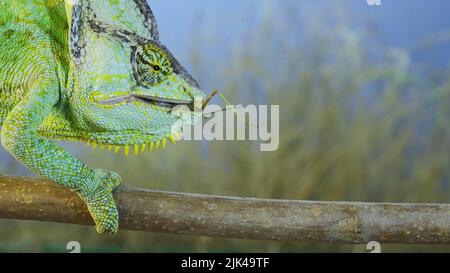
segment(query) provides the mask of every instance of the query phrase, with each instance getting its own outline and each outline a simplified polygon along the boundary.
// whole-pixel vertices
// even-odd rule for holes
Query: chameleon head
[[[106,49],[96,55],[89,63],[89,68],[79,72],[79,88],[75,89],[78,95],[73,98],[74,109],[78,109],[76,116],[79,125],[86,126],[91,135],[88,139],[101,143],[116,145],[132,145],[156,142],[179,135],[183,126],[187,124],[192,124],[201,118],[201,106],[206,96],[196,82],[185,70],[164,46],[155,42],[150,41],[132,47],[128,49],[129,56],[120,56],[128,51],[112,51]],[[107,56],[109,51],[114,54]]]
[[[72,62],[68,88],[71,126],[76,126],[76,132],[85,132],[80,135],[65,137],[80,139],[101,144],[123,146],[127,149],[131,145],[142,147],[147,144],[165,142],[166,138],[172,140],[181,134],[182,127],[187,124],[191,125],[201,118],[201,106],[205,99],[205,94],[194,79],[186,71],[166,47],[160,42],[154,29],[152,37],[144,37],[137,31],[131,31],[93,19],[75,29],[83,29],[79,33],[71,34],[71,42]]]

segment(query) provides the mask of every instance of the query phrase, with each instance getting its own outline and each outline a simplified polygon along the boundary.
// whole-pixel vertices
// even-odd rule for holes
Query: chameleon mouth
[[[149,105],[153,105],[171,110],[177,106],[186,106],[190,107],[194,102],[191,100],[182,100],[167,98],[157,97],[148,95],[136,94],[131,94],[133,95],[122,96],[101,100],[100,103],[106,105],[111,105],[120,104],[124,102],[128,102],[137,101],[142,102]]]
[[[165,108],[172,109],[177,106],[189,106],[194,102],[186,100],[181,100],[165,98],[151,96],[145,95],[131,95],[133,98],[144,103],[159,106]]]

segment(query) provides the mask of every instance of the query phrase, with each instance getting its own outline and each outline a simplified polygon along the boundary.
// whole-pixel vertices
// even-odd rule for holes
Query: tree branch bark
[[[276,240],[305,242],[366,243],[373,240],[383,243],[449,244],[450,204],[401,204],[299,201],[210,196],[202,195],[153,191],[122,186],[114,193],[119,209],[121,229],[216,237],[267,240]],[[86,208],[76,194],[62,187],[41,178],[11,177],[0,177],[0,218],[31,220],[87,225],[94,225]]]

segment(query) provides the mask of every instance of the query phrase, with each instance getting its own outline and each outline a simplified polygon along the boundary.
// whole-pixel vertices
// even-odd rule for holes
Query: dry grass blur
[[[196,33],[192,54],[194,73],[205,86],[220,87],[233,101],[242,104],[280,104],[280,150],[268,153],[259,152],[255,142],[180,142],[177,146],[169,145],[166,151],[129,159],[83,149],[82,156],[92,166],[117,170],[128,184],[156,189],[226,195],[274,198],[386,202],[448,202],[450,194],[450,88],[449,71],[440,71],[435,75],[424,75],[411,66],[408,51],[398,48],[391,48],[378,41],[376,35],[366,28],[349,28],[344,15],[335,14],[335,23],[320,20],[306,21],[288,7],[277,11],[278,17],[267,13],[254,31],[230,41],[226,59],[213,63],[214,56],[199,53],[215,44],[214,33]],[[66,225],[12,221],[0,221],[0,251],[65,251],[65,242],[76,240],[81,242],[84,251],[155,251],[365,251],[365,246],[347,246],[243,241],[129,232],[121,232],[115,237],[98,236],[93,229]],[[385,250],[398,251],[450,251],[450,247],[402,246],[386,246]],[[74,152],[79,152],[79,147],[67,146]]]

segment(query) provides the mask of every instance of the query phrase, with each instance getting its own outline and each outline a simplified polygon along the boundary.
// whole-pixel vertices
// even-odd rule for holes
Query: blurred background
[[[369,6],[365,0],[334,1],[330,0],[224,0],[153,0],[150,4],[158,20],[162,40],[208,91],[218,87],[236,104],[280,104],[280,146],[276,152],[259,152],[259,143],[238,141],[224,142],[200,142],[188,141],[168,146],[166,150],[129,158],[92,150],[81,144],[61,144],[93,167],[118,171],[126,183],[134,186],[163,190],[235,196],[333,201],[408,202],[450,202],[450,20],[448,16],[450,2],[445,0],[381,0],[382,6]],[[180,252],[184,251],[243,252],[365,252],[365,246],[289,243],[218,239],[122,231],[114,237],[100,236],[91,227],[24,221],[0,220],[0,251],[19,252],[66,252],[66,242],[79,241],[84,252]],[[4,149],[0,147],[0,175],[34,175],[13,159]],[[382,245],[383,251],[450,251],[450,246]]]

